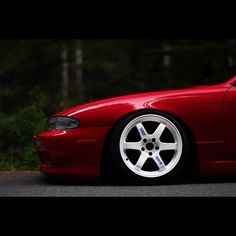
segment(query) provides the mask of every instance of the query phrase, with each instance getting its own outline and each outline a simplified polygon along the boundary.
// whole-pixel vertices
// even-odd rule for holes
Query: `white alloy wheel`
[[[123,161],[130,170],[137,175],[147,178],[157,178],[165,175],[173,170],[180,160],[183,148],[183,143],[181,135],[175,124],[165,117],[155,114],[145,114],[137,117],[132,120],[126,125],[121,134],[119,144],[119,150]]]

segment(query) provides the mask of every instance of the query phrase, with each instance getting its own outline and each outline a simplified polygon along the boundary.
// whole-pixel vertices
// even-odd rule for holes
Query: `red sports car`
[[[175,178],[183,174],[197,172],[201,175],[227,175],[236,173],[236,76],[228,81],[217,85],[193,87],[187,89],[145,93],[112,98],[77,106],[52,116],[48,119],[46,131],[34,137],[36,147],[41,163],[41,172],[51,176],[74,176],[87,179],[100,179],[102,175],[108,177],[114,175],[121,179],[138,183],[154,183],[160,180]]]

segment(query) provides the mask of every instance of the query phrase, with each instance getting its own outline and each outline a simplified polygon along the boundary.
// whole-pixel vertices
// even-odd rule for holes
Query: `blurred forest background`
[[[38,159],[34,150],[32,136],[44,130],[46,119],[49,115],[69,107],[87,102],[110,97],[134,93],[181,88],[205,84],[211,84],[223,82],[230,78],[234,73],[233,67],[236,59],[236,40],[232,39],[210,40],[160,40],[123,40],[87,39],[53,40],[20,39],[16,40],[0,40],[0,170],[31,169],[38,169]]]

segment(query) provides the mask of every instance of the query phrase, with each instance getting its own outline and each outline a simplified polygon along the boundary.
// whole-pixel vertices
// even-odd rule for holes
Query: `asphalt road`
[[[189,182],[181,182],[163,185],[145,186],[104,185],[93,183],[88,184],[67,182],[66,183],[58,182],[50,182],[39,172],[13,172],[8,173],[0,172],[0,196],[7,196],[14,197],[23,196],[42,197],[46,196],[65,197],[219,197],[236,196],[236,178],[220,179],[201,179]]]

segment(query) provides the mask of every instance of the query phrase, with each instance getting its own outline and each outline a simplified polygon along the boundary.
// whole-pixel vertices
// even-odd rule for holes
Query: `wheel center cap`
[[[152,150],[154,147],[155,146],[151,143],[147,143],[146,146],[147,151],[148,150]]]

